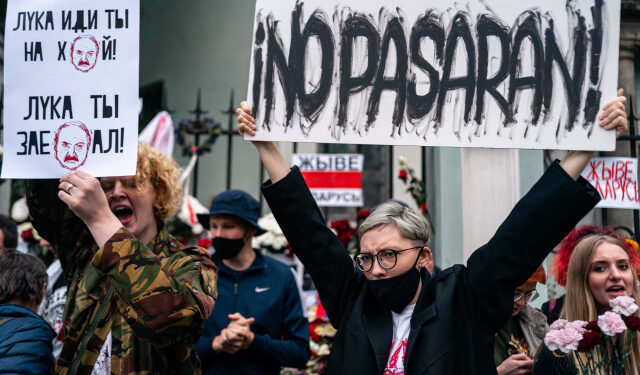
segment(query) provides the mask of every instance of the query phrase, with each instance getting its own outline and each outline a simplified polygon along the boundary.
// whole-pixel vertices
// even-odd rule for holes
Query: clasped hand
[[[235,313],[228,315],[230,322],[227,327],[223,329],[219,335],[215,337],[212,343],[213,350],[217,352],[224,352],[230,354],[234,354],[238,351],[247,349],[253,341],[254,337],[254,333],[251,331],[250,326],[256,320],[253,318],[245,318],[239,313]]]

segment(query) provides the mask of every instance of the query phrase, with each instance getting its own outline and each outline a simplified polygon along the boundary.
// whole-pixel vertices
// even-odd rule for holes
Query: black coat
[[[411,328],[405,355],[405,374],[496,374],[493,358],[493,339],[512,313],[514,289],[525,282],[550,251],[599,200],[598,192],[582,178],[575,183],[556,162],[517,205],[489,242],[474,252],[467,262],[467,266],[456,265],[440,272],[432,280],[426,271],[422,273],[424,285],[411,318]],[[333,325],[338,328],[326,374],[382,374],[389,356],[392,339],[392,315],[369,292],[364,274],[355,268],[352,261],[335,235],[329,230],[298,169],[294,167],[286,177],[275,184],[266,183],[261,190],[291,246],[310,274],[317,288],[324,307]]]

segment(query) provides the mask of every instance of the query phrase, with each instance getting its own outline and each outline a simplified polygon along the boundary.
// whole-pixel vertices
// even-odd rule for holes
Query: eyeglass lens
[[[397,259],[397,255],[395,251],[391,250],[381,250],[377,255],[363,254],[358,254],[356,257],[356,263],[359,269],[366,272],[370,270],[373,266],[374,257],[376,257],[381,267],[385,269],[390,269],[394,267],[396,263]]]
[[[519,300],[523,298],[525,299],[525,302],[529,302],[535,300],[539,295],[537,291],[533,290],[525,293],[521,291],[515,291],[514,296],[514,302]]]

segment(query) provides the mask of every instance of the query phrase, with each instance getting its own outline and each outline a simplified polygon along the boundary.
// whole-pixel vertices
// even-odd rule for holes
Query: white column
[[[507,216],[520,197],[519,154],[517,150],[503,149],[478,149],[464,148],[462,152],[461,162],[462,166],[462,227],[460,231],[463,238],[464,258],[465,262],[475,249],[483,245],[493,236],[498,227]]]

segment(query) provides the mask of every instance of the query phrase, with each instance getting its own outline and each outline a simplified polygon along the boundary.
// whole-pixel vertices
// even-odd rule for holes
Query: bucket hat
[[[212,201],[210,209],[208,214],[197,214],[198,221],[205,229],[210,229],[209,216],[219,214],[226,214],[238,217],[253,225],[257,229],[256,236],[267,232],[257,224],[260,211],[260,206],[257,200],[247,193],[241,190],[231,189],[217,195]]]

